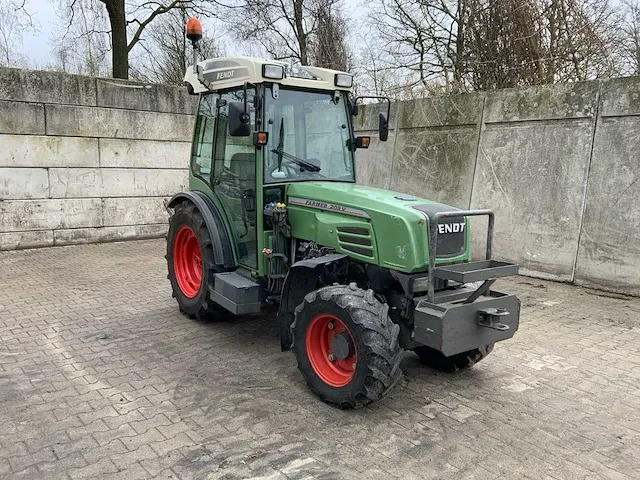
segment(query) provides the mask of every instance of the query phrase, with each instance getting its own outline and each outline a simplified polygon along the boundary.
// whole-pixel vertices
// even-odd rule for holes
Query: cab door
[[[254,88],[247,89],[247,105],[250,115],[251,136],[230,136],[228,122],[229,104],[233,102],[244,102],[244,88],[234,90],[220,94],[215,128],[212,183],[214,192],[219,199],[230,225],[238,263],[253,270],[257,269],[257,221],[256,196],[256,152],[253,142],[253,127],[255,123],[255,110],[253,106]]]

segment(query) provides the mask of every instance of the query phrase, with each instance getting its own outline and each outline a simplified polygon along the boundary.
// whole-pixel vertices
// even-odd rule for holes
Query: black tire
[[[471,367],[486,357],[494,349],[494,343],[489,345],[458,354],[446,358],[441,352],[426,346],[420,346],[414,349],[423,364],[431,368],[447,373],[452,373],[462,369]]]
[[[169,228],[167,238],[167,252],[166,256],[168,267],[168,277],[172,286],[173,294],[177,301],[181,312],[193,318],[204,319],[211,319],[219,308],[210,298],[209,285],[213,286],[215,270],[212,244],[209,232],[203,217],[194,204],[187,200],[175,206],[173,214],[169,217]],[[195,234],[202,257],[202,279],[197,294],[192,297],[187,296],[181,289],[178,283],[174,266],[174,244],[178,230],[184,226],[189,227]]]
[[[298,367],[306,381],[309,388],[324,401],[343,409],[362,407],[385,396],[397,382],[401,376],[400,364],[404,353],[398,342],[399,327],[390,320],[387,306],[376,299],[372,290],[362,290],[353,283],[347,286],[339,285],[324,287],[308,294],[295,311],[295,319],[291,326],[294,352],[298,363]],[[355,368],[347,385],[335,387],[325,382],[315,371],[309,358],[305,341],[308,327],[314,318],[322,314],[329,314],[337,317],[348,327],[355,346],[356,357]]]

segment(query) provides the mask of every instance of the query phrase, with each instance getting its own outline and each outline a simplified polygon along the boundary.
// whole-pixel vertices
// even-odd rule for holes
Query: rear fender
[[[280,326],[281,351],[290,350],[293,341],[290,330],[291,325],[294,320],[295,308],[302,303],[307,294],[323,286],[332,284],[338,277],[337,271],[348,263],[348,255],[342,254],[330,254],[319,257],[299,261],[293,264],[286,277],[282,291],[278,314]]]
[[[231,270],[236,267],[228,231],[224,223],[220,214],[211,200],[203,192],[195,191],[183,191],[173,196],[167,204],[167,208],[173,208],[180,203],[187,201],[192,202],[201,214],[202,214],[211,237],[214,257],[214,262],[219,269],[226,270]]]

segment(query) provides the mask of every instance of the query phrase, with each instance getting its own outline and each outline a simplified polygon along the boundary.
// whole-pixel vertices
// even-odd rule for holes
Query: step
[[[259,313],[261,309],[260,294],[260,285],[251,279],[234,272],[226,272],[213,275],[215,279],[213,288],[210,288],[211,298],[222,307],[234,314],[239,315],[253,313]]]

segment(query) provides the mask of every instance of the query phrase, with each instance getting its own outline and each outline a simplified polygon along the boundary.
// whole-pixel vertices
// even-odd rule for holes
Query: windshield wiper
[[[276,149],[272,149],[271,152],[278,154],[278,171],[282,170],[281,169],[281,164],[283,158],[290,160],[306,170],[313,172],[318,172],[322,169],[320,167],[314,164],[289,153],[284,151],[284,120],[282,117],[281,122],[279,136],[279,141],[278,145]]]
[[[293,155],[289,153],[285,152],[280,148],[270,150],[273,153],[277,153],[279,156],[279,163],[281,162],[281,158],[285,158],[295,163],[301,167],[309,171],[314,172],[318,172],[322,169],[320,167],[310,162]]]

